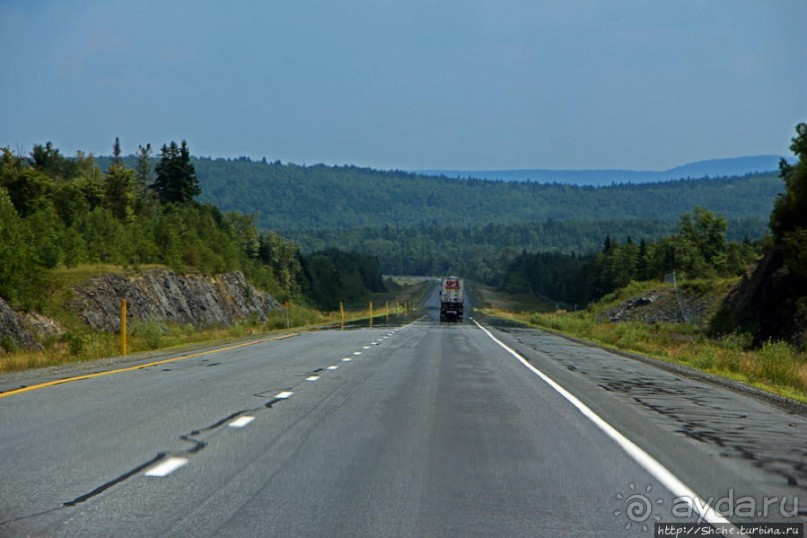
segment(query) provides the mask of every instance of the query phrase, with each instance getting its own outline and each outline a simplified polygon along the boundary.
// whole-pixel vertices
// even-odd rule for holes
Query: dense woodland
[[[29,156],[17,155],[5,148],[0,157],[0,296],[18,308],[34,308],[48,292],[53,269],[88,263],[117,264],[136,268],[148,264],[164,264],[178,271],[199,271],[210,274],[242,269],[252,282],[281,298],[304,298],[323,308],[333,308],[333,298],[354,302],[367,293],[384,288],[376,259],[331,250],[302,257],[297,246],[276,233],[259,231],[254,217],[234,212],[223,212],[213,204],[194,201],[202,191],[186,142],[163,145],[156,161],[151,155],[151,146],[140,147],[137,157],[123,160],[117,139],[104,173],[92,157],[81,153],[68,159],[49,143],[35,146]]]
[[[761,243],[727,241],[727,220],[704,208],[695,208],[694,212],[685,214],[680,218],[676,232],[657,241],[640,240],[637,244],[630,236],[622,243],[607,236],[599,253],[588,255],[568,255],[557,253],[545,253],[530,254],[525,251],[509,264],[502,278],[502,289],[517,293],[530,292],[568,307],[582,306],[634,281],[661,280],[666,276],[675,273],[679,279],[704,279],[742,275],[761,252]]]
[[[724,179],[688,180],[642,185],[620,185],[601,188],[564,185],[428,178],[399,172],[379,172],[353,167],[301,166],[201,159],[197,163],[200,180],[207,194],[202,198],[226,210],[238,210],[245,214],[257,214],[259,226],[276,230],[339,229],[392,225],[403,228],[430,226],[476,227],[481,223],[507,224],[548,220],[609,221],[616,219],[650,219],[674,221],[682,214],[696,206],[702,206],[731,219],[753,217],[768,218],[775,196],[782,190],[782,182],[773,174]]]
[[[346,229],[394,227],[401,228],[442,227],[473,228],[481,225],[557,221],[602,222],[618,220],[660,220],[675,223],[682,214],[697,206],[705,207],[731,220],[751,218],[767,221],[774,199],[783,187],[781,180],[773,173],[714,179],[690,179],[648,184],[628,184],[605,187],[584,187],[568,185],[429,177],[397,171],[379,171],[351,166],[304,166],[251,159],[192,159],[203,191],[200,200],[210,202],[224,211],[236,211],[257,217],[256,223],[260,228],[281,231],[342,230]],[[105,170],[111,160],[98,158]]]
[[[346,230],[319,230],[286,233],[305,250],[320,250],[336,245],[349,250],[364,252],[378,257],[386,274],[424,275],[459,274],[493,285],[501,283],[503,271],[513,259],[524,251],[557,257],[563,254],[588,255],[600,250],[606,235],[624,240],[630,237],[636,242],[659,240],[676,232],[678,221],[638,220],[622,220],[591,222],[561,221],[550,219],[543,222],[508,224],[489,224],[467,228],[442,226],[407,228],[389,226]],[[738,242],[761,238],[767,229],[767,222],[756,217],[728,222],[727,239]]]
[[[493,284],[501,284],[505,267],[523,251],[586,255],[599,251],[606,235],[623,239],[656,241],[674,233],[681,215],[700,205],[728,218],[728,239],[736,241],[761,239],[767,231],[767,218],[783,182],[772,173],[731,178],[686,180],[640,185],[616,185],[598,188],[555,184],[520,183],[427,177],[396,171],[384,172],[348,166],[303,166],[251,159],[193,159],[204,192],[200,197],[219,207],[255,216],[258,227],[277,230],[295,241],[305,253],[334,248],[362,252],[379,258],[383,272],[390,274],[433,275],[453,273]],[[111,159],[98,159],[103,168],[110,165]]]

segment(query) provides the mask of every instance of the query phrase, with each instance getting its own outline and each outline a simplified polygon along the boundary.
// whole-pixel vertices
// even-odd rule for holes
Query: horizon
[[[196,159],[231,160],[247,159],[251,162],[256,163],[266,162],[268,164],[279,162],[283,165],[289,165],[307,167],[323,166],[330,167],[353,167],[384,172],[398,171],[417,174],[442,173],[475,173],[520,172],[540,171],[551,172],[618,172],[659,173],[672,172],[680,168],[696,165],[719,162],[728,162],[740,160],[769,158],[784,159],[791,163],[795,162],[795,158],[791,155],[758,154],[752,155],[742,155],[734,157],[724,157],[685,162],[662,170],[652,170],[626,167],[616,168],[540,168],[536,167],[504,169],[455,169],[445,168],[423,169],[381,168],[354,163],[336,163],[314,162],[303,163],[288,161],[281,159],[270,159],[264,156],[259,157],[247,155],[227,156],[205,155],[198,155],[191,152],[191,157]],[[86,153],[94,158],[99,159],[113,159],[112,154],[98,154]],[[152,148],[151,160],[159,159],[158,151]],[[135,153],[123,153],[122,158],[137,158]],[[759,172],[766,172],[775,171],[776,167],[769,170],[759,170]],[[75,155],[62,155],[70,159]]]

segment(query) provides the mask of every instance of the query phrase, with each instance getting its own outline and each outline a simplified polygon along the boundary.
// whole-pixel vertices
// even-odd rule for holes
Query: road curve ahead
[[[794,497],[804,494],[806,419],[711,386],[702,401],[675,398],[675,384],[698,385],[667,372],[536,331],[489,332],[474,323],[442,324],[424,318],[408,326],[316,332],[25,392],[0,394],[0,536],[591,536],[652,535],[653,523],[697,521],[698,515],[682,513],[677,485],[657,470],[662,467],[695,495],[718,499],[732,487],[737,495],[786,497],[785,514],[759,520],[783,521]],[[738,434],[767,464],[735,457],[707,436],[688,435],[674,417],[699,412],[701,427],[728,427],[736,412],[754,420]],[[671,414],[654,410],[645,394],[615,389],[621,375],[625,386],[651,375],[669,385],[655,407],[676,408]],[[590,416],[599,417],[649,458],[643,461]],[[504,346],[514,349],[551,378],[545,381]],[[647,512],[638,515],[627,501],[647,500]],[[571,395],[590,415],[570,401]],[[611,386],[599,379],[611,375]]]

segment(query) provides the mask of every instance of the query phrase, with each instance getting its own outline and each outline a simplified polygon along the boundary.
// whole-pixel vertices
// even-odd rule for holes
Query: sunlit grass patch
[[[611,348],[638,353],[666,361],[683,364],[703,371],[750,384],[759,388],[807,403],[807,355],[782,342],[768,342],[759,349],[751,349],[752,339],[750,335],[742,333],[728,335],[718,339],[708,339],[701,326],[688,324],[626,322],[612,323],[597,320],[597,313],[602,307],[596,307],[584,311],[523,314],[516,314],[488,309],[484,313],[498,317],[513,319],[521,322],[583,339]],[[612,300],[619,302],[630,295],[615,294]]]

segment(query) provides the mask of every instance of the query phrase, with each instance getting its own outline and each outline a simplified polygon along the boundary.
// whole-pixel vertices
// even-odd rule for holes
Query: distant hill
[[[400,171],[382,171],[352,166],[305,166],[245,158],[230,159],[193,158],[202,191],[199,201],[212,203],[222,209],[255,216],[259,228],[278,231],[296,241],[306,253],[333,247],[377,256],[387,274],[461,274],[494,283],[503,268],[522,251],[541,252],[588,253],[600,249],[606,235],[618,241],[656,239],[673,232],[681,215],[700,205],[726,217],[730,221],[729,234],[733,239],[758,239],[764,235],[775,199],[785,186],[776,173],[751,174],[737,177],[598,186],[584,186],[429,177]],[[109,165],[109,158],[97,159],[103,168]],[[134,157],[125,158],[127,166],[135,166]]]
[[[500,224],[543,221],[549,219],[572,221],[600,221],[634,219],[678,220],[680,215],[702,205],[730,219],[755,218],[768,220],[776,195],[783,190],[783,182],[773,173],[721,179],[682,180],[659,183],[594,187],[516,182],[502,182],[425,177],[398,171],[380,171],[349,166],[301,165],[205,158],[194,160],[202,191],[201,200],[211,202],[224,210],[256,215],[262,228],[284,231],[326,229],[349,229],[386,226],[406,227],[429,226],[473,227],[489,223]]]
[[[461,228],[470,228],[492,224],[511,224],[546,220],[596,222],[645,219],[676,222],[682,214],[698,206],[705,207],[731,220],[747,219],[768,220],[776,196],[785,186],[775,172],[736,177],[595,186],[579,186],[567,184],[466,179],[426,176],[400,171],[382,171],[352,166],[300,165],[253,160],[242,157],[235,159],[192,158],[202,189],[201,201],[211,203],[224,210],[256,215],[259,227],[283,232],[369,228],[389,226],[399,228],[451,226]],[[100,157],[96,160],[103,169],[109,166],[109,157]],[[134,156],[125,157],[126,166],[135,166]],[[677,170],[695,170],[695,164]]]
[[[507,181],[531,181],[541,183],[560,183],[576,185],[599,186],[624,183],[646,183],[685,179],[729,177],[757,173],[776,171],[781,157],[770,155],[758,155],[724,159],[717,159],[694,162],[663,171],[611,170],[564,170],[542,169],[508,170],[423,170],[415,172],[422,175],[441,176],[452,178],[470,178]]]

